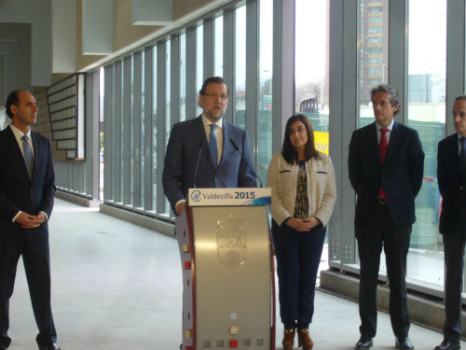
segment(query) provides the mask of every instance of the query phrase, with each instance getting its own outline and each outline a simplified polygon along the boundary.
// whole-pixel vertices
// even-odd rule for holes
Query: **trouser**
[[[386,258],[387,273],[390,290],[389,309],[392,328],[396,337],[402,338],[408,336],[410,326],[405,278],[406,274],[406,259],[409,248],[411,230],[411,226],[403,228],[397,228],[392,221],[387,206],[383,204],[377,204],[376,213],[373,221],[368,226],[356,226],[355,230],[358,243],[360,262],[360,276],[359,309],[361,320],[360,333],[372,337],[376,335],[377,319],[377,302],[376,297],[380,256],[383,246]]]
[[[465,248],[466,234],[466,229],[459,224],[451,234],[443,235],[445,265],[446,269],[445,284],[445,313],[446,317],[444,327],[444,338],[454,342],[460,339],[462,327],[461,316],[461,293],[463,281],[463,270],[464,262],[463,260]]]
[[[272,222],[272,231],[275,253],[277,260],[277,271],[279,283],[279,291],[280,313],[281,319],[286,329],[307,329],[312,320],[314,309],[314,302],[316,279],[321,257],[326,231],[326,227],[320,225],[308,232],[298,232],[290,228],[280,228],[274,220]]]
[[[16,236],[12,235],[3,235],[0,241],[0,284],[2,287],[0,290],[0,345],[9,346],[11,340],[8,335],[9,321],[9,300],[13,293],[18,261],[20,256],[22,256],[34,314],[39,331],[36,340],[39,346],[53,344],[56,340],[56,333],[51,310],[51,284],[49,258],[48,231],[42,227],[36,229],[25,230],[24,234]]]

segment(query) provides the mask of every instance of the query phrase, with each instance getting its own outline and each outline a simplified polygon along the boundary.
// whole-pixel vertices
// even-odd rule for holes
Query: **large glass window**
[[[186,120],[186,34],[184,31],[180,36],[180,121]]]
[[[218,16],[215,20],[215,44],[214,48],[215,52],[214,75],[217,76],[223,76],[223,16]]]
[[[329,96],[329,25],[329,2],[325,0],[308,1],[304,0],[296,0],[296,26],[295,30],[296,42],[296,58],[295,79],[296,83],[295,94],[295,112],[308,115],[315,131],[315,143],[319,151],[328,154],[329,146],[329,130],[328,126],[329,110],[328,104]],[[283,116],[287,120],[291,116]]]
[[[153,188],[152,194],[157,194],[157,183],[155,180],[157,176],[157,154],[156,149],[158,132],[157,125],[157,108],[158,110],[157,97],[158,90],[157,83],[157,55],[158,53],[157,46],[153,46],[152,57],[153,63],[152,67],[154,67],[153,71],[152,80],[152,97],[153,115],[153,119],[152,123],[153,127],[152,133],[153,141],[152,139],[153,148],[152,152],[153,156],[153,164],[152,162],[153,170],[153,180],[152,184]],[[157,196],[154,195],[152,201],[152,208],[157,208]]]
[[[260,84],[260,88],[259,95],[260,101],[258,119],[258,143],[257,148],[258,152],[257,157],[257,174],[260,179],[266,179],[268,165],[272,156],[272,74],[273,52],[273,0],[262,0],[260,4],[260,58],[259,66],[260,70],[259,76]]]
[[[196,96],[198,96],[198,93],[201,88],[202,84],[204,80],[203,69],[203,25],[196,26]],[[196,102],[197,110],[195,116],[202,114],[202,109],[197,103],[197,97]]]
[[[367,125],[374,121],[374,117],[371,103],[370,90],[377,85],[384,83],[388,83],[388,20],[388,1],[370,0],[361,0],[360,5],[359,34],[359,113],[359,127]]]
[[[236,10],[236,20],[235,27],[236,25],[235,62],[235,91],[231,91],[234,98],[234,107],[232,104],[229,108],[234,108],[233,115],[233,119],[235,124],[243,128],[246,126],[245,116],[246,116],[245,110],[246,104],[246,6],[242,6]]]
[[[437,144],[444,137],[445,123],[446,52],[446,0],[409,0],[409,32],[408,101],[408,125],[418,131],[425,152],[424,181],[420,192],[416,199],[416,215],[417,219],[412,231],[407,274],[408,278],[432,285],[438,288],[443,288],[444,272],[443,255],[438,253],[443,251],[441,237],[438,232],[439,216],[438,216],[441,200],[437,185],[436,170]],[[435,49],[431,49],[434,43]]]

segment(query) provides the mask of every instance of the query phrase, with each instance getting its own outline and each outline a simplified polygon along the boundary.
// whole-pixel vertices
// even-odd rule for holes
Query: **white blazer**
[[[317,218],[324,226],[326,226],[332,214],[336,199],[336,189],[334,169],[330,156],[320,153],[320,160],[312,158],[306,162],[307,187],[307,191],[309,203],[309,216]],[[270,207],[272,216],[279,226],[284,220],[294,215],[297,188],[297,184],[299,165],[295,164],[291,165],[287,163],[280,152],[274,155],[268,167],[267,180],[267,187],[270,187],[272,192],[272,198]]]

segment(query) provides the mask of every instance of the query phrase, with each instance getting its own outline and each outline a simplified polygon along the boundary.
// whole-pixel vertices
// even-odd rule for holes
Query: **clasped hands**
[[[315,227],[319,225],[320,222],[314,217],[310,217],[303,219],[293,218],[289,219],[286,224],[292,228],[299,232],[305,232],[309,231]]]
[[[27,229],[36,228],[40,226],[40,224],[44,223],[48,220],[47,219],[46,215],[42,212],[40,212],[36,215],[31,215],[24,212],[21,212],[18,216],[15,221],[18,224],[23,228]]]

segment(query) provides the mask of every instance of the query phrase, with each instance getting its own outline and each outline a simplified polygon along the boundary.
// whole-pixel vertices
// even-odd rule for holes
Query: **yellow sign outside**
[[[324,132],[314,131],[315,145],[315,147],[318,151],[328,155],[329,153],[329,134],[328,132]]]

